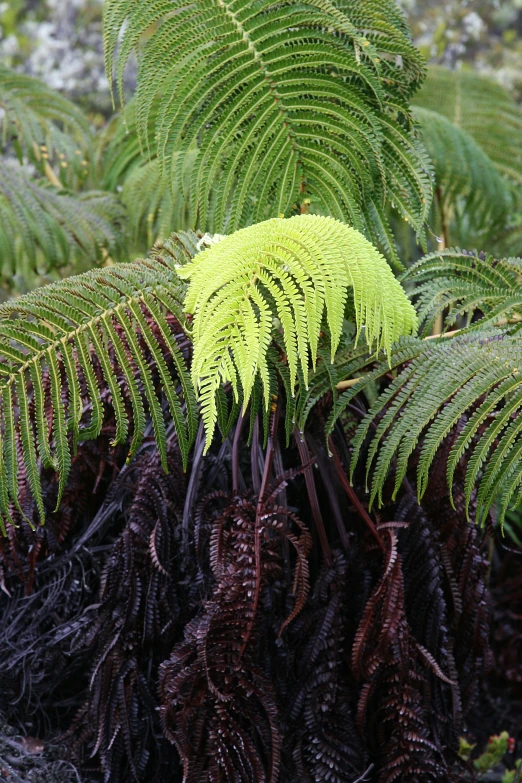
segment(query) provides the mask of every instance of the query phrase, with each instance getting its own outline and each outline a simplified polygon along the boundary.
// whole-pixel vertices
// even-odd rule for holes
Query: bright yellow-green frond
[[[417,322],[415,312],[382,255],[356,230],[328,217],[301,215],[286,220],[275,218],[239,231],[212,245],[179,270],[180,276],[191,280],[184,307],[194,316],[193,332],[194,348],[192,376],[199,393],[209,446],[217,419],[216,394],[222,382],[231,382],[236,398],[242,395],[246,406],[257,378],[261,379],[267,406],[270,388],[267,355],[274,325],[282,331],[292,390],[300,371],[306,381],[310,362],[315,365],[319,338],[323,328],[329,331],[332,359],[339,345],[348,293],[352,294],[358,332],[363,331],[369,347],[389,349],[398,336],[414,332]]]

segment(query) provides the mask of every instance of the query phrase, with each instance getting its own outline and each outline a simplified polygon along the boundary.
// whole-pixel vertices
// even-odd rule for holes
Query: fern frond
[[[426,255],[411,267],[403,276],[403,282],[413,282],[415,286],[412,293],[417,308],[423,335],[430,334],[438,317],[443,314],[445,329],[451,328],[460,319],[465,318],[469,324],[468,329],[478,329],[511,320],[522,320],[522,260],[518,258],[495,259],[491,255],[455,248]],[[516,322],[511,331],[517,328]]]
[[[119,255],[124,240],[123,225],[125,215],[122,206],[112,194],[95,191],[74,195],[54,189],[44,180],[33,180],[18,166],[0,162],[0,282],[11,285],[15,283],[23,288],[31,287],[38,282],[38,277],[49,275],[69,264],[76,264],[88,258],[90,264],[103,259],[108,255]]]
[[[414,100],[415,105],[437,112],[445,116],[457,127],[467,132],[493,162],[501,174],[518,184],[522,184],[522,112],[510,95],[499,83],[473,71],[459,69],[452,71],[439,66],[429,66],[427,80]]]
[[[15,72],[0,64],[0,136],[2,148],[10,147],[20,161],[29,159],[43,175],[46,163],[55,164],[60,177],[64,184],[72,185],[70,173],[84,181],[92,155],[92,137],[88,121],[74,104],[36,78]]]
[[[194,315],[192,377],[199,394],[209,447],[217,419],[216,394],[222,382],[231,382],[237,400],[242,393],[244,407],[249,402],[257,378],[261,380],[266,408],[270,400],[270,383],[267,355],[276,318],[282,332],[291,389],[295,388],[297,375],[300,370],[306,385],[310,360],[315,367],[319,339],[324,319],[330,334],[330,352],[332,361],[340,342],[348,292],[351,288],[358,333],[363,327],[367,345],[388,351],[397,338],[416,329],[415,313],[383,257],[361,234],[331,218],[301,215],[286,220],[276,218],[239,231],[205,250],[179,271],[180,276],[191,280],[184,307]]]
[[[162,462],[166,467],[166,427],[162,399],[166,399],[185,463],[195,434],[197,419],[195,397],[185,361],[167,318],[170,313],[186,328],[181,303],[184,289],[169,258],[156,258],[91,272],[50,285],[0,306],[0,433],[0,514],[3,520],[10,520],[12,506],[18,509],[18,477],[21,470],[26,472],[42,518],[43,505],[38,462],[59,473],[58,505],[66,483],[73,451],[80,440],[96,438],[100,433],[103,421],[103,391],[109,391],[116,423],[115,443],[125,443],[132,423],[132,437],[129,459],[136,450],[145,432],[145,405],[148,409]],[[173,376],[167,362],[173,363]]]
[[[512,188],[490,159],[469,133],[451,122],[448,118],[438,112],[416,107],[413,114],[420,123],[422,139],[434,166],[435,184],[440,197],[437,205],[447,216],[452,215],[458,226],[459,236],[472,232],[475,236],[480,232],[498,233],[507,222],[513,200]]]
[[[329,214],[352,225],[393,252],[393,237],[382,208],[391,202],[420,234],[428,214],[431,195],[429,162],[411,127],[408,101],[423,76],[423,65],[394,2],[386,0],[377,4],[308,0],[298,4],[289,0],[276,7],[268,0],[254,4],[249,0],[199,0],[193,5],[161,0],[109,0],[104,6],[104,31],[108,74],[112,74],[112,58],[123,27],[122,39],[115,58],[116,78],[121,94],[124,65],[145,31],[154,28],[139,54],[137,101],[137,126],[143,148],[158,156],[163,171],[181,193],[185,156],[197,148],[189,195],[191,224],[207,231],[228,231],[281,214],[290,215],[300,209]],[[149,138],[150,118],[157,111],[154,145]],[[209,217],[210,194],[216,194],[216,213]]]
[[[352,469],[357,461],[363,444],[369,436],[366,470],[370,483],[370,501],[381,500],[385,482],[389,479],[391,466],[395,462],[394,498],[398,492],[415,449],[419,445],[417,468],[417,493],[420,498],[426,490],[430,476],[430,468],[442,444],[451,436],[447,473],[448,485],[451,491],[456,469],[462,457],[466,456],[465,481],[465,499],[468,512],[476,485],[476,520],[483,523],[494,504],[499,500],[499,520],[501,524],[508,508],[518,503],[522,494],[522,373],[522,345],[519,338],[491,330],[441,340],[424,342],[418,354],[400,372],[370,410],[357,431]]]
[[[178,193],[176,181],[170,181],[162,175],[159,159],[155,157],[146,160],[142,153],[136,131],[136,121],[135,102],[131,102],[126,108],[125,112],[118,118],[112,131],[112,136],[101,157],[103,172],[103,186],[110,191],[118,191],[121,200],[127,210],[131,244],[135,252],[146,252],[156,241],[166,239],[173,231],[178,232],[187,229],[190,224],[190,216],[187,207],[187,200],[189,196],[189,184],[196,150],[188,153],[184,161],[183,190]],[[174,153],[172,165],[174,169],[179,155]]]

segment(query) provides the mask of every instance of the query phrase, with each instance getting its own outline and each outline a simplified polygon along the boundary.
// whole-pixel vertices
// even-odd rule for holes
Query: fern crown
[[[368,346],[389,351],[392,343],[401,335],[415,331],[417,322],[415,312],[381,254],[357,231],[331,218],[303,215],[284,220],[276,218],[239,231],[206,249],[187,265],[179,269],[180,276],[191,280],[184,307],[194,315],[192,378],[200,396],[203,418],[207,432],[207,448],[210,443],[217,418],[215,395],[222,382],[230,382],[237,400],[242,392],[245,406],[249,399],[257,376],[261,378],[266,402],[268,406],[270,385],[267,354],[276,317],[281,327],[290,376],[290,388],[294,388],[299,371],[306,386],[310,357],[314,366],[325,313],[332,361],[340,341],[348,289],[352,291],[358,332],[364,327]]]

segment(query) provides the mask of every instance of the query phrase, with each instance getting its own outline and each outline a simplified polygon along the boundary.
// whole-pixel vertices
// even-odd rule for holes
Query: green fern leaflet
[[[522,258],[496,259],[490,255],[456,248],[429,254],[414,264],[402,278],[404,282],[413,282],[415,286],[412,292],[424,336],[430,334],[439,316],[444,315],[444,328],[449,329],[464,322],[468,329],[475,330],[512,321],[509,327],[511,333],[522,325]]]
[[[517,505],[522,499],[522,346],[519,338],[491,330],[421,344],[413,347],[408,363],[379,398],[360,425],[354,443],[353,468],[356,463],[363,445],[369,436],[369,447],[366,465],[372,500],[380,499],[395,460],[394,497],[398,491],[414,451],[420,443],[417,467],[417,492],[420,499],[428,485],[431,465],[439,449],[449,439],[450,450],[447,466],[447,477],[450,490],[461,458],[466,455],[464,487],[468,512],[476,485],[476,521],[483,524],[491,508],[499,501],[501,525],[508,507]],[[360,382],[359,387],[372,380],[372,374]]]
[[[461,242],[485,242],[490,234],[498,234],[507,224],[514,200],[511,185],[500,173],[493,162],[476,142],[471,135],[438,112],[416,107],[413,112],[420,124],[422,139],[433,163],[437,196],[433,206],[437,213],[432,224],[439,233],[443,233],[442,220],[454,223]]]

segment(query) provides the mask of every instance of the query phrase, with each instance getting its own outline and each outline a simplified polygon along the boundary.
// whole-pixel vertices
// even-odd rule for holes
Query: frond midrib
[[[224,0],[217,0],[218,5],[222,8],[227,16],[235,27],[248,49],[267,83],[268,90],[273,99],[275,106],[278,110],[283,123],[286,123],[288,128],[287,139],[294,153],[299,149],[299,145],[297,144],[295,130],[292,125],[286,106],[273,81],[271,74],[266,65],[261,54],[256,47],[248,32],[238,19],[236,15]]]

